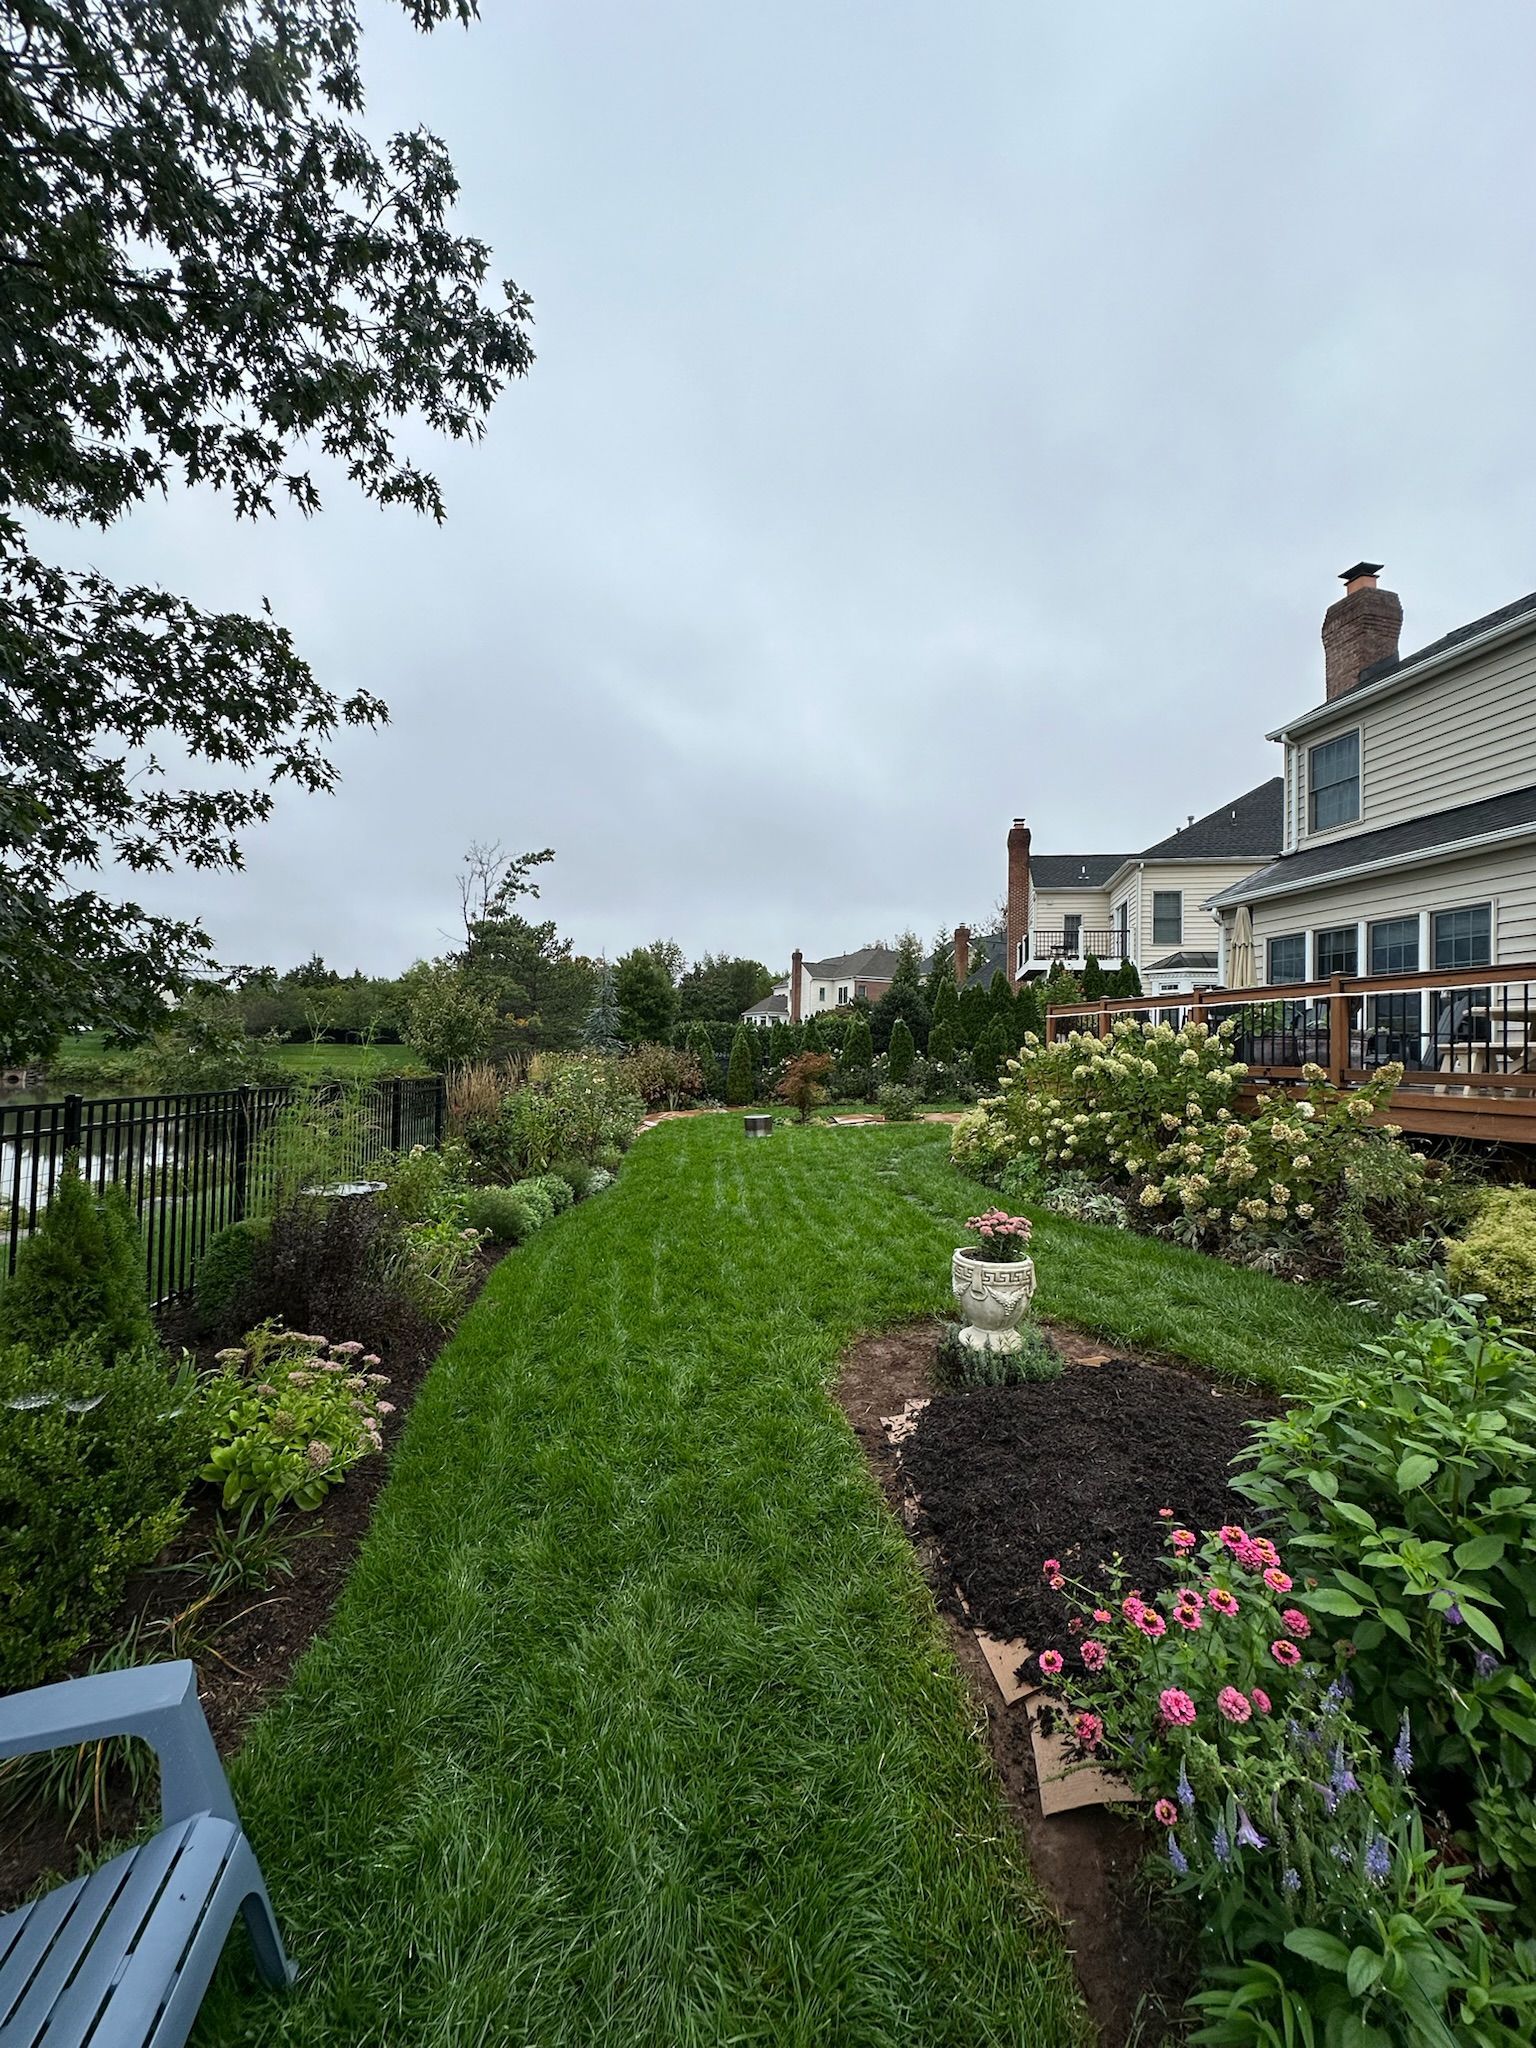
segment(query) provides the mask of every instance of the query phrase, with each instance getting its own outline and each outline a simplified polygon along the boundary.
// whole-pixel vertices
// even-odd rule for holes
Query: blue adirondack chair
[[[83,1677],[0,1699],[0,1758],[39,1753],[112,1735],[139,1735],[157,1752],[161,1770],[162,1830],[146,1843],[0,1919],[0,2048],[179,2048],[186,2041],[234,1918],[243,1913],[261,1973],[275,1987],[294,1980],[254,1853],[241,1828],[227,1782],[198,1699],[194,1666],[180,1661]]]

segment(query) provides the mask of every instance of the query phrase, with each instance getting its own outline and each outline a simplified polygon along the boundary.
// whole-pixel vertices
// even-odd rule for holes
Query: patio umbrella
[[[1251,913],[1246,905],[1240,905],[1235,913],[1232,930],[1227,949],[1226,984],[1229,988],[1245,988],[1254,985],[1254,946]]]

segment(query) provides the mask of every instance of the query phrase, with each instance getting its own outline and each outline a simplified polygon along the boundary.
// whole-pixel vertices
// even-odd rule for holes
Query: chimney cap
[[[1368,578],[1374,581],[1384,565],[1362,560],[1339,574],[1339,579],[1347,586],[1361,579]]]

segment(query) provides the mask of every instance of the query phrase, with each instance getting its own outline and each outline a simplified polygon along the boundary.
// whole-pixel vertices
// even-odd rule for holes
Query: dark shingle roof
[[[743,1017],[765,1016],[770,1017],[787,1017],[789,1008],[788,998],[785,994],[774,993],[754,1004],[742,1013]]]
[[[1432,857],[1437,850],[1524,826],[1536,826],[1536,784],[1507,793],[1282,856],[1212,899],[1217,906],[1229,906],[1268,895],[1299,881],[1317,882],[1364,867],[1417,853]]]
[[[1007,942],[1005,933],[996,933],[972,942],[970,969],[965,986],[981,985],[989,988],[994,974],[1000,969],[1006,972],[1007,956]]]
[[[1357,689],[1400,671],[1404,671],[1519,618],[1522,614],[1536,610],[1535,591],[1471,622],[1408,655],[1387,657],[1362,669],[1349,689]]]
[[[1154,961],[1147,963],[1146,972],[1159,972],[1216,967],[1219,958],[1215,951],[1187,951],[1181,950]]]
[[[1101,888],[1129,856],[1124,854],[1040,855],[1031,854],[1030,869],[1033,884],[1038,889]]]
[[[1138,858],[1148,861],[1189,859],[1214,860],[1249,858],[1261,860],[1275,855],[1283,843],[1283,781],[1278,775],[1147,848]]]
[[[813,977],[824,979],[840,976],[874,979],[888,979],[893,976],[900,957],[894,948],[867,946],[853,952],[816,962],[804,962],[804,971]]]

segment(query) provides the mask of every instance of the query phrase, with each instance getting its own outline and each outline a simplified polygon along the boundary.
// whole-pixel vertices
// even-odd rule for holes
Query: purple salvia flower
[[[1193,1811],[1195,1804],[1195,1796],[1188,1779],[1186,1766],[1181,1759],[1178,1783],[1176,1789],[1176,1794],[1179,1804],[1186,1814]]]
[[[1240,1845],[1262,1851],[1267,1845],[1266,1840],[1257,1833],[1244,1807],[1239,1803],[1238,1810],[1238,1825],[1236,1833],[1236,1840]]]
[[[1189,1867],[1188,1862],[1175,1837],[1170,1833],[1168,1839],[1169,1859],[1175,1874],[1181,1877],[1187,1875]]]
[[[1352,1853],[1344,1843],[1335,1843],[1331,1852],[1335,1860],[1345,1867],[1351,1867],[1353,1860]]]
[[[1285,1892],[1293,1894],[1301,1888],[1301,1875],[1294,1867],[1288,1867],[1284,1871],[1282,1877],[1282,1887]]]
[[[1231,1860],[1231,1846],[1227,1831],[1224,1823],[1218,1823],[1212,1842],[1212,1848],[1218,1862],[1225,1867]]]
[[[1406,1777],[1412,1767],[1409,1713],[1405,1707],[1393,1752],[1393,1763],[1399,1777]]]
[[[1491,1651],[1481,1649],[1474,1652],[1474,1665],[1477,1678],[1487,1678],[1496,1674],[1500,1668],[1499,1660]]]
[[[1458,1605],[1452,1602],[1445,1611],[1445,1617],[1447,1624],[1453,1627],[1464,1627],[1464,1617]]]
[[[1358,1781],[1346,1760],[1342,1741],[1334,1746],[1330,1784],[1337,1797],[1342,1798],[1359,1789]]]
[[[1365,1869],[1371,1880],[1378,1883],[1384,1882],[1391,1872],[1391,1850],[1386,1838],[1379,1834],[1373,1835],[1367,1847],[1365,1862]]]

